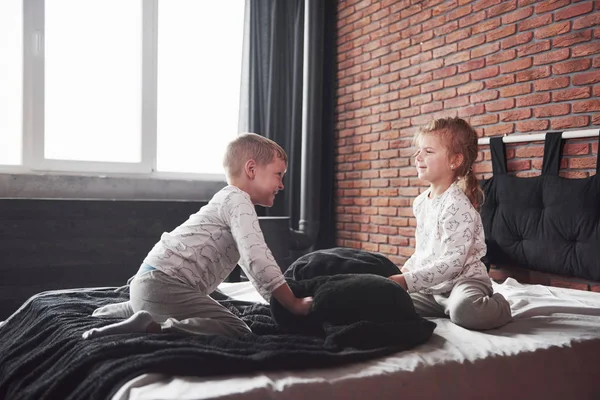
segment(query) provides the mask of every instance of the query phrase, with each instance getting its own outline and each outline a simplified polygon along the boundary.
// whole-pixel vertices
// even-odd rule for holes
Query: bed
[[[511,303],[515,320],[505,327],[486,332],[467,331],[444,319],[434,319],[438,325],[431,340],[415,349],[373,360],[330,369],[314,369],[303,371],[260,372],[207,379],[144,374],[124,384],[113,396],[112,400],[139,399],[308,399],[420,398],[429,399],[472,399],[476,398],[497,399],[517,398],[530,399],[596,399],[600,397],[599,379],[600,371],[595,365],[600,351],[600,294],[538,285],[523,285],[510,278],[501,284],[494,283],[494,288],[505,295]],[[223,284],[222,290],[241,299],[260,301],[259,296],[247,282]]]
[[[600,353],[600,293],[519,282],[510,277],[492,285],[510,301],[514,320],[504,327],[482,332],[464,330],[445,319],[430,318],[436,326],[428,340],[416,346],[381,346],[368,349],[344,348],[324,352],[322,339],[303,336],[291,347],[273,325],[268,306],[248,282],[222,283],[219,288],[224,302],[248,319],[253,330],[265,336],[258,350],[249,355],[243,345],[217,337],[197,339],[167,335],[144,336],[132,334],[115,335],[88,343],[79,337],[82,331],[99,322],[90,315],[96,306],[127,300],[127,287],[86,289],[45,292],[34,296],[0,326],[0,399],[46,398],[175,399],[362,399],[366,398],[487,399],[525,398],[530,399],[600,399],[600,371],[595,364]],[[494,157],[494,178],[484,183],[489,207],[482,211],[490,249],[488,263],[517,263],[521,268],[594,281],[600,272],[597,246],[586,245],[599,242],[597,189],[598,181],[594,176],[576,183],[575,189],[569,188],[571,195],[579,187],[593,198],[573,197],[578,208],[564,202],[552,202],[546,189],[561,184],[562,179],[551,173],[555,161],[544,159],[544,175],[526,182],[506,175],[502,167],[503,145],[497,140],[492,144]],[[582,223],[546,223],[530,224],[526,211],[542,220],[553,212],[566,213],[559,207],[567,207],[566,220],[583,218]],[[546,154],[560,154],[560,140],[549,134]],[[516,197],[511,191],[514,185],[537,189],[537,194]],[[543,213],[530,204],[546,206]],[[533,244],[541,242],[542,253]]]
[[[116,386],[106,392],[106,387],[111,385],[110,379],[97,387],[78,387],[88,377],[95,383],[111,377],[104,365],[98,363],[99,370],[95,370],[93,362],[86,364],[78,363],[73,353],[85,350],[84,341],[73,339],[47,359],[43,353],[26,360],[16,373],[11,364],[3,363],[0,368],[3,383],[0,387],[3,398],[110,398],[114,400],[143,399],[329,399],[396,398],[400,397],[436,399],[457,398],[465,399],[478,398],[495,399],[517,398],[538,399],[597,399],[600,395],[600,370],[596,369],[597,356],[600,352],[600,294],[591,292],[537,285],[521,284],[510,278],[500,284],[493,282],[494,289],[503,294],[511,303],[514,321],[504,327],[484,332],[467,331],[444,319],[431,319],[438,325],[429,341],[415,348],[365,360],[345,363],[329,368],[274,369],[270,368],[244,373],[222,373],[216,376],[188,376],[184,374],[142,373],[123,382],[114,382]],[[34,368],[26,363],[33,363],[40,368],[61,368],[73,376],[69,379],[45,383],[32,392],[24,387],[10,387],[16,384],[14,379],[5,380],[7,374],[24,374]],[[222,283],[219,290],[238,301],[265,303],[249,282]],[[116,335],[103,350],[115,355],[116,363],[109,364],[109,368],[120,368],[118,346],[136,339],[128,335]],[[93,290],[49,292],[37,296],[42,298],[58,294],[84,293],[90,297]],[[95,290],[108,297],[116,292],[114,287]],[[24,383],[33,383],[37,377],[27,375]],[[64,357],[62,364],[50,358]],[[95,352],[89,349],[89,358]]]

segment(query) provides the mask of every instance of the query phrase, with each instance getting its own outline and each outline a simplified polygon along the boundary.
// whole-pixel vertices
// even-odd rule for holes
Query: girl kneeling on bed
[[[419,314],[424,317],[448,317],[456,324],[468,329],[482,330],[500,327],[511,320],[510,305],[500,293],[493,293],[490,277],[481,259],[487,252],[481,218],[477,210],[484,196],[471,168],[478,154],[477,133],[467,122],[459,118],[446,118],[432,121],[429,125],[420,129],[415,136],[415,162],[419,178],[431,186],[417,197],[413,204],[413,211],[417,221],[415,251],[401,269],[402,274],[389,277],[408,291]]]
[[[219,334],[237,338],[250,332],[247,324],[209,296],[239,263],[249,279],[263,297],[268,300],[272,296],[291,312],[298,315],[308,315],[312,305],[312,297],[298,298],[293,294],[263,237],[254,204],[272,207],[276,193],[283,188],[282,180],[287,168],[287,155],[281,147],[271,140],[253,133],[244,133],[229,143],[223,162],[229,185],[221,190],[201,209],[173,231],[162,235],[161,239],[148,254],[130,285],[130,301],[114,305],[119,314],[132,315],[124,321],[84,332],[82,337],[89,338],[120,333],[168,331],[191,334]],[[93,314],[111,316],[111,310],[106,312]]]

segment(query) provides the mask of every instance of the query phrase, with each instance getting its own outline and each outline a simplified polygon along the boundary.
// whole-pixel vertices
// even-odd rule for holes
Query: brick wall
[[[414,251],[414,220],[411,207],[412,199],[426,187],[417,179],[412,160],[411,138],[418,126],[436,117],[457,115],[466,119],[484,136],[592,128],[600,125],[600,1],[462,0],[439,1],[399,0],[339,0],[338,4],[336,141],[337,239],[338,245],[382,252],[401,265]],[[571,140],[566,144],[562,175],[577,178],[593,175],[596,161],[597,142],[593,140]],[[537,175],[541,167],[543,142],[507,146],[510,172],[521,176]],[[489,148],[483,145],[475,169],[479,178],[489,177],[491,170]]]

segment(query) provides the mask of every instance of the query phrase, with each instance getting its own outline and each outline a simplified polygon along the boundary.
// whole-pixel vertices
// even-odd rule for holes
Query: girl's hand
[[[404,276],[401,274],[396,274],[398,275],[393,275],[388,278],[399,284],[406,290],[408,291],[407,285]]]

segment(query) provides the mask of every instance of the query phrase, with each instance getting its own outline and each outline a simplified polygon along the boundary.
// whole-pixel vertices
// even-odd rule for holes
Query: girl
[[[425,317],[448,317],[456,324],[465,328],[481,330],[499,327],[511,320],[510,305],[500,293],[494,294],[486,268],[480,259],[487,253],[482,222],[477,209],[481,202],[483,194],[472,170],[472,166],[477,156],[477,133],[467,122],[459,118],[445,118],[432,121],[429,125],[419,130],[415,137],[416,152],[415,159],[418,177],[430,184],[429,188],[414,200],[413,209],[417,221],[416,234],[416,250],[401,269],[402,274],[389,277],[409,292],[418,313]]]

